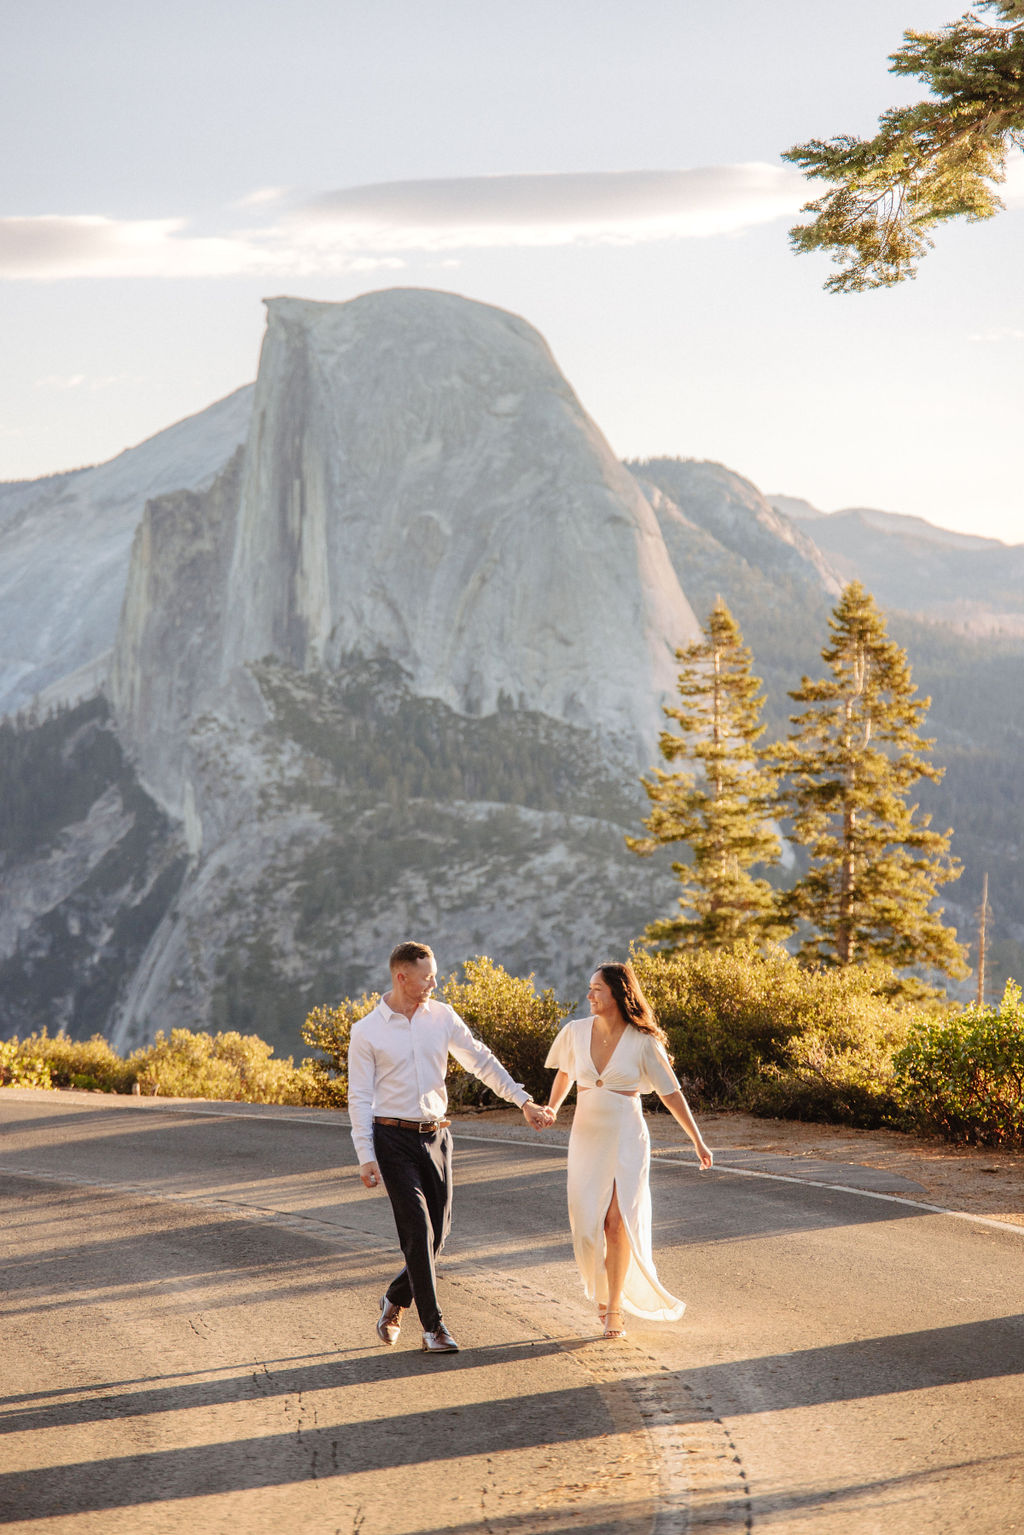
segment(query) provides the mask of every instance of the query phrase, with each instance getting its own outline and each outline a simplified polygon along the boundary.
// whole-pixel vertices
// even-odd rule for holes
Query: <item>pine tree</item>
[[[870,595],[855,581],[845,588],[830,621],[832,640],[821,653],[832,675],[815,683],[806,677],[790,697],[807,708],[791,718],[795,730],[770,753],[787,786],[780,796],[780,811],[791,823],[791,839],[810,850],[810,870],[788,893],[785,904],[792,918],[806,920],[818,931],[803,943],[801,953],[840,966],[877,957],[897,969],[920,965],[962,977],[967,971],[955,932],[941,922],[941,910],[931,910],[938,884],[958,878],[961,866],[948,852],[951,833],[930,830],[930,817],[906,801],[909,790],[921,779],[938,780],[943,773],[926,759],[933,743],[918,734],[931,700],[916,698],[907,655],[887,634],[884,620]]]
[[[790,231],[796,251],[826,250],[842,266],[824,285],[830,291],[853,291],[890,285],[914,276],[917,262],[932,244],[928,231],[940,222],[959,216],[973,222],[990,217],[1003,206],[994,188],[1005,179],[1006,158],[1012,148],[1024,148],[1024,0],[981,0],[979,9],[997,13],[992,24],[969,12],[938,32],[905,32],[903,45],[890,58],[893,73],[921,78],[930,88],[930,99],[884,113],[875,136],[867,141],[848,135],[796,145],[783,156],[801,166],[807,176],[832,183],[829,192],[803,209],[816,217]]]
[[[704,630],[704,640],[676,653],[682,667],[677,684],[682,706],[667,706],[663,712],[676,728],[661,732],[660,753],[668,764],[683,758],[703,771],[655,769],[653,779],[642,781],[653,807],[645,823],[649,836],[625,839],[632,850],[645,857],[666,843],[689,843],[693,862],[672,864],[681,886],[680,915],[653,922],[645,931],[644,941],[674,948],[699,946],[728,947],[743,939],[771,939],[789,931],[779,917],[776,894],[766,880],[751,877],[751,866],[775,864],[780,855],[780,841],[770,823],[775,776],[759,762],[754,746],[765,729],[758,723],[764,698],[757,695],[761,680],[750,673],[751,656],[726,604],[719,597]]]

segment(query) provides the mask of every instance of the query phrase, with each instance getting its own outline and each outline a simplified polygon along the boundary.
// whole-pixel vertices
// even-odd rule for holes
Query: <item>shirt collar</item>
[[[393,1009],[383,996],[379,1005],[385,1017],[390,1020],[396,1020],[406,1023],[411,1023],[411,1019],[404,1014]],[[426,1002],[421,1004],[417,1012],[422,1011],[429,1013],[434,999],[429,997]],[[418,1016],[414,1013],[413,1017]]]

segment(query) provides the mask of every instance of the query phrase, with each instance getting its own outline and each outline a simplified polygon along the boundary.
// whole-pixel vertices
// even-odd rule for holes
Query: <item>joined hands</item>
[[[539,1105],[530,1100],[521,1107],[527,1121],[534,1130],[539,1131],[551,1126],[555,1120],[555,1112],[550,1107]]]

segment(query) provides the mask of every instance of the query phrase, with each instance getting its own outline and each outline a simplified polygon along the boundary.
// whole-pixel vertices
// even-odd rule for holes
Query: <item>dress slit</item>
[[[652,1254],[651,1205],[649,1187],[650,1143],[639,1097],[622,1095],[612,1090],[594,1087],[578,1094],[568,1160],[568,1204],[575,1256],[587,1297],[601,1305],[607,1304],[604,1225],[613,1194],[617,1194],[619,1211],[629,1242],[630,1258],[623,1290],[623,1308],[643,1320],[672,1321],[683,1315],[684,1303],[667,1291],[658,1278]]]

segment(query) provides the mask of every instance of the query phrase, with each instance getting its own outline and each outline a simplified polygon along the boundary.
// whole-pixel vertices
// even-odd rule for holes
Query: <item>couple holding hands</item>
[[[629,964],[601,964],[589,979],[590,1016],[567,1022],[554,1040],[545,1065],[556,1070],[547,1106],[537,1105],[452,1009],[432,996],[438,980],[433,953],[427,945],[405,941],[390,956],[391,989],[368,1015],[353,1024],[348,1057],[349,1113],[362,1182],[369,1189],[382,1183],[391,1203],[405,1265],[383,1296],[376,1331],[385,1344],[398,1341],[402,1311],[415,1303],[427,1353],[456,1353],[459,1347],[443,1321],[436,1294],[435,1263],[450,1230],[452,1195],[452,1149],[445,1082],[449,1054],[500,1096],[520,1107],[533,1130],[550,1127],[574,1081],[578,1095],[568,1154],[568,1204],[575,1256],[588,1298],[596,1302],[605,1338],[624,1338],[624,1310],[644,1320],[676,1321],[685,1308],[659,1281],[652,1256],[648,1132],[642,1115],[641,1094],[655,1092],[690,1138],[704,1170],[713,1162],[671,1067],[664,1036]]]

